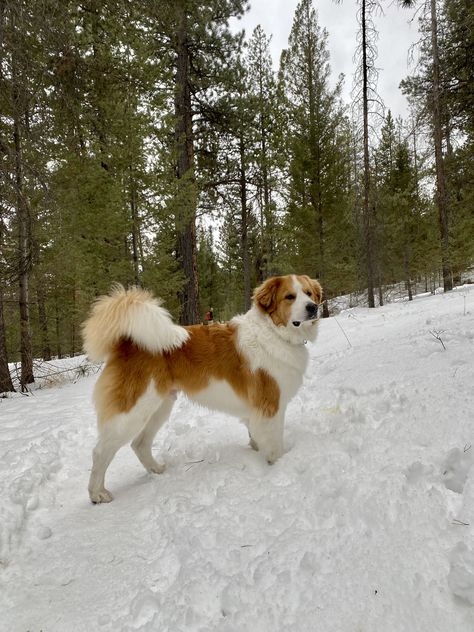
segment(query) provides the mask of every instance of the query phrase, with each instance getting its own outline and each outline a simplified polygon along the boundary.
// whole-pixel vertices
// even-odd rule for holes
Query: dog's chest
[[[303,372],[286,366],[282,367],[275,366],[269,370],[269,374],[276,380],[280,389],[280,396],[282,403],[287,404],[296,394],[302,385],[303,379]]]
[[[209,409],[221,411],[239,417],[249,416],[250,410],[249,404],[237,395],[230,385],[225,380],[210,380],[208,386],[196,393],[191,394],[187,394],[188,398],[194,402]]]
[[[273,345],[262,345],[260,340],[258,344],[246,346],[242,345],[241,350],[253,372],[262,369],[271,376],[278,384],[280,391],[280,398],[282,402],[286,403],[293,398],[301,386],[303,381],[303,376],[307,366],[308,360],[308,352],[304,345],[296,347],[288,345],[279,341]]]

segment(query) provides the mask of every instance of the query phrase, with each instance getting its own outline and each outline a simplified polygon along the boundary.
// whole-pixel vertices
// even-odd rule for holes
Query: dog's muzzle
[[[312,303],[307,303],[305,307],[306,309],[307,317],[303,320],[305,321],[292,321],[293,326],[298,327],[303,323],[301,322],[311,321],[316,320],[318,317],[318,306],[317,304],[310,302]]]

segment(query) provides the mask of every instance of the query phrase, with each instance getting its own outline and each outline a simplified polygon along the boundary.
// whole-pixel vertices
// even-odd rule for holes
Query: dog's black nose
[[[311,302],[306,304],[306,311],[308,312],[308,316],[311,318],[316,316],[318,312],[318,305],[314,303]]]

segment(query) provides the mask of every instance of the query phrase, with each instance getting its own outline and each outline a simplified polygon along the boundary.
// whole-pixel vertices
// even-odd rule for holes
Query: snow
[[[72,357],[61,358],[61,359],[56,358],[50,361],[38,360],[33,360],[33,371],[35,378],[35,382],[29,385],[28,390],[33,391],[39,388],[47,388],[56,386],[66,381],[72,381],[82,376],[88,375],[92,373],[97,373],[99,369],[99,364],[90,362],[83,353]],[[20,389],[20,380],[21,364],[17,362],[8,365],[12,378],[14,386],[18,393]],[[2,396],[15,397],[20,395],[13,393],[2,394]]]
[[[90,396],[96,375],[0,402],[0,630],[9,632],[152,631],[241,632],[293,631],[340,632],[471,632],[474,628],[474,365],[474,285],[450,293],[401,301],[373,310],[357,306],[320,323],[320,336],[311,349],[311,362],[303,388],[289,406],[286,427],[286,454],[272,467],[247,446],[246,428],[222,414],[209,412],[180,398],[170,421],[156,438],[155,451],[168,467],[160,476],[146,474],[129,448],[123,448],[108,472],[108,488],[116,495],[112,504],[92,506],[87,497],[87,484],[96,429]]]

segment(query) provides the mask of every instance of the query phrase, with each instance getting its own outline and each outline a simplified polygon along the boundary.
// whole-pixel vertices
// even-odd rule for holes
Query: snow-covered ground
[[[168,425],[159,434],[154,448],[167,462],[167,470],[160,476],[146,474],[129,447],[121,451],[109,470],[108,486],[115,495],[113,504],[91,506],[86,491],[96,424],[90,399],[95,376],[0,402],[0,630],[7,632],[153,631],[250,632],[473,632],[474,622],[474,286],[466,286],[446,295],[426,296],[372,310],[354,307],[320,323],[320,337],[311,350],[311,361],[304,387],[288,408],[285,455],[273,466],[265,465],[260,455],[247,447],[246,429],[225,415],[207,412],[180,400]]]

